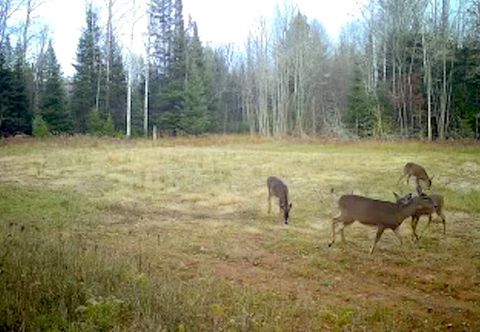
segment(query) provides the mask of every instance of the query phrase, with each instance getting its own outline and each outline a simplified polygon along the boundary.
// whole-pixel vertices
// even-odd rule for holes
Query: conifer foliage
[[[0,50],[0,136],[7,136],[24,133],[31,134],[32,130],[32,115],[28,97],[26,85],[25,70],[22,64],[22,60],[17,58],[13,67],[8,66],[5,55]]]
[[[73,130],[73,125],[70,113],[68,112],[67,105],[66,94],[62,78],[62,74],[51,42],[50,40],[45,57],[44,84],[40,92],[40,114],[47,125],[50,132],[54,134],[63,133],[71,133]]]
[[[100,45],[100,29],[98,23],[98,16],[90,3],[86,11],[86,26],[83,31],[77,49],[77,60],[74,66],[76,70],[73,80],[73,88],[71,100],[71,108],[74,119],[75,127],[76,132],[84,133],[88,131],[88,117],[93,108],[99,111],[99,93],[101,78],[102,67]]]
[[[427,139],[480,138],[480,8],[478,0],[452,1],[445,0],[423,1],[365,0],[361,18],[345,25],[335,44],[320,23],[291,5],[277,10],[274,17],[256,21],[243,44],[210,46],[200,39],[202,28],[190,17],[184,17],[183,0],[149,0],[145,2],[131,2],[131,15],[125,15],[125,2],[116,0],[86,2],[85,23],[77,45],[73,77],[64,77],[46,27],[35,26],[35,1],[6,2],[0,11],[0,137],[22,134],[42,136],[61,134],[120,135],[151,135],[154,126],[164,135],[200,135],[213,132],[246,132],[268,136],[295,135],[299,136],[332,135],[367,137],[409,137]],[[23,22],[14,22],[10,19],[16,10],[28,13]],[[122,25],[130,28],[129,43],[121,37]],[[143,38],[146,55],[133,42]],[[145,25],[140,29],[134,24]]]

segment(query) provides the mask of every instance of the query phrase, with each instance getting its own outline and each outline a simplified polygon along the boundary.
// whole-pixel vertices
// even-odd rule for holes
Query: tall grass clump
[[[12,223],[2,223],[0,239],[3,245],[0,249],[0,293],[0,330],[10,331],[21,330],[65,330],[77,327],[83,330],[104,330],[122,324],[125,305],[123,301],[115,297],[116,291],[126,272],[125,268],[120,265],[109,264],[105,256],[99,255],[91,248],[73,239],[62,238],[61,232],[55,237],[45,234],[35,226]]]
[[[77,331],[138,330],[155,330],[159,328],[173,331],[225,329],[244,330],[260,330],[264,328],[287,328],[293,323],[284,317],[293,318],[300,313],[314,315],[304,303],[294,303],[289,307],[284,304],[278,307],[278,311],[271,311],[271,303],[282,303],[289,299],[253,292],[212,277],[206,274],[192,280],[167,271],[147,272],[136,269],[135,258],[116,253],[84,240],[58,235],[46,234],[34,226],[14,223],[4,223],[1,227],[0,241],[4,244],[0,250],[0,331],[72,330]]]

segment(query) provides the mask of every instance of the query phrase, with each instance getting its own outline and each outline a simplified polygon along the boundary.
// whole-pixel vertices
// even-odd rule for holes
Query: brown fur
[[[427,196],[433,199],[431,200],[435,203],[435,207],[431,208],[424,208],[419,210],[412,216],[411,225],[413,234],[416,240],[420,239],[419,238],[418,233],[417,235],[416,230],[420,217],[424,215],[428,215],[429,219],[427,224],[422,232],[422,235],[430,224],[432,220],[433,213],[435,213],[441,218],[443,225],[443,233],[446,234],[446,218],[443,212],[444,204],[444,199],[442,195],[438,194],[432,194]],[[396,196],[397,203],[401,203],[406,197],[400,197]]]
[[[377,232],[375,240],[370,253],[373,253],[376,245],[386,228],[392,229],[402,243],[401,237],[398,232],[399,227],[405,219],[416,214],[421,209],[433,208],[434,204],[432,200],[427,196],[421,196],[423,199],[409,199],[400,203],[395,203],[373,199],[356,195],[343,195],[339,200],[338,204],[340,209],[340,216],[333,218],[332,229],[333,231],[332,240],[329,245],[330,246],[335,242],[336,232],[336,225],[341,224],[341,233],[342,241],[345,241],[343,231],[344,227],[349,225],[356,221],[358,221],[363,224],[377,227]]]
[[[288,188],[283,182],[283,181],[276,177],[271,176],[267,179],[268,195],[268,214],[271,210],[271,197],[273,196],[279,198],[279,206],[280,212],[283,212],[284,223],[288,225],[289,213],[293,204],[289,203],[288,194]]]
[[[419,187],[421,188],[419,180],[420,181],[421,180],[427,183],[427,189],[431,189],[432,181],[433,177],[429,177],[425,169],[421,166],[417,164],[412,162],[409,162],[405,164],[404,169],[404,174],[399,178],[398,182],[399,182],[405,177],[407,177],[407,185],[409,182],[409,180],[411,176],[415,177],[416,181],[417,189],[417,191],[419,191]]]

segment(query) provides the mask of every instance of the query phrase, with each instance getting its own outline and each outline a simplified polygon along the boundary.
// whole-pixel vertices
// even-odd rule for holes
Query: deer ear
[[[395,198],[399,198],[398,194],[394,192],[392,192]]]

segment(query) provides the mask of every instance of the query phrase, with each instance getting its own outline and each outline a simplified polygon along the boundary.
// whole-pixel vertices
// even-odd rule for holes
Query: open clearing
[[[54,138],[43,141],[24,139],[0,142],[0,330],[150,330],[191,331],[250,330],[259,331],[376,330],[382,331],[433,330],[480,331],[480,145],[410,143],[277,141],[235,136],[214,136],[194,139],[167,139],[156,142],[111,140],[88,138]],[[434,177],[432,191],[443,194],[446,202],[447,234],[443,236],[441,223],[432,223],[418,243],[411,240],[410,219],[400,227],[405,242],[402,247],[391,231],[386,231],[372,257],[368,253],[376,230],[356,223],[345,230],[347,243],[327,247],[331,234],[331,217],[337,214],[336,201],[342,193],[353,193],[393,201],[392,191],[403,193],[414,191],[414,182],[396,184],[407,160],[418,162]],[[278,204],[272,201],[272,215],[268,216],[266,178],[274,174],[288,183],[292,205],[290,226],[278,223]],[[421,233],[428,218],[422,217],[419,227]]]

